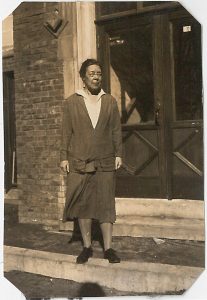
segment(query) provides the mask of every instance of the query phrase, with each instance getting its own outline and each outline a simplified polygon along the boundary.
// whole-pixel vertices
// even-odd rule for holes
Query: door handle
[[[156,103],[155,114],[155,125],[159,126],[160,124],[160,106],[161,108],[160,102],[158,102]]]

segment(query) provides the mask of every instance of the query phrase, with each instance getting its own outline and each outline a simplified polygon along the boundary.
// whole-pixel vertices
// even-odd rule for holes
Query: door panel
[[[138,194],[140,198],[141,197],[146,197],[146,193],[150,198],[156,197],[160,197],[160,189],[159,166],[158,156],[159,152],[158,143],[157,129],[153,126],[140,126],[124,128],[123,131],[123,167],[117,173],[117,184],[116,195],[126,197],[137,197]],[[149,188],[146,191],[146,186]]]
[[[201,199],[203,199],[204,194],[203,187],[203,132],[198,126],[193,128],[174,128],[173,131],[173,194],[175,198]]]

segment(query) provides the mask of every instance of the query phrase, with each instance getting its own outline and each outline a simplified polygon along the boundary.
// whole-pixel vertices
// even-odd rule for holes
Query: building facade
[[[124,160],[123,168],[117,172],[117,189],[116,193],[117,197],[138,198],[203,200],[203,151],[202,114],[201,30],[200,24],[177,2],[139,2],[23,2],[13,13],[13,49],[4,49],[3,55],[4,87],[5,141],[5,161],[6,165],[5,180],[6,199],[18,200],[20,222],[42,224],[47,228],[60,229],[65,197],[65,175],[61,173],[59,166],[62,106],[64,100],[82,86],[78,71],[82,61],[89,57],[97,57],[103,65],[104,89],[117,98],[123,130]]]

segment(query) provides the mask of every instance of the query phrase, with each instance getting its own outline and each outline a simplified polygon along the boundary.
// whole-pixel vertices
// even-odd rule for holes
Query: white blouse
[[[96,125],[97,125],[100,113],[101,107],[101,96],[105,94],[105,93],[102,89],[98,95],[94,95],[86,93],[84,90],[78,90],[76,93],[84,97],[84,101],[90,118],[93,127],[95,130]]]

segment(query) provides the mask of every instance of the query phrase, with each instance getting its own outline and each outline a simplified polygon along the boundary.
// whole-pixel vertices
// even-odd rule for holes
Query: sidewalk
[[[172,240],[166,239],[158,240],[150,238],[113,237],[113,246],[123,262],[166,264],[170,265],[192,267],[204,268],[204,242],[191,241],[185,240]],[[17,212],[14,205],[6,205],[5,210],[5,234],[4,245],[9,246],[30,249],[47,252],[70,255],[76,257],[80,252],[82,247],[80,239],[72,239],[71,233],[67,232],[50,232],[43,230],[42,225],[24,224],[19,224],[17,221]],[[18,273],[14,276],[13,276],[11,272],[5,274],[16,286],[15,281],[22,286],[18,287],[23,291],[29,281],[23,280],[17,280],[23,276],[33,276],[37,281],[39,280],[37,275],[23,275],[23,273]],[[93,258],[99,259],[103,259],[103,252],[100,241],[96,238],[93,242],[94,253]],[[115,289],[110,289],[104,288],[104,294],[112,296],[127,295],[136,295],[138,293],[120,292]],[[72,281],[70,297],[75,297],[79,295],[77,290],[80,290],[81,285]],[[60,279],[53,279],[57,286],[64,284]],[[51,292],[51,288],[46,284],[49,289],[45,288],[46,297]]]

